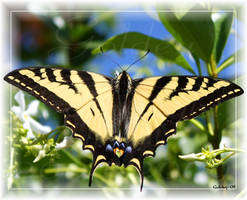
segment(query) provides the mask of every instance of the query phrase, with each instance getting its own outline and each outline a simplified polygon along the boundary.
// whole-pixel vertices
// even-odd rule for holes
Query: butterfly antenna
[[[135,61],[131,64],[128,66],[128,68],[124,71],[126,71],[132,66],[136,63],[140,61],[142,59],[148,55],[149,52],[150,54],[150,49],[148,49],[146,53]]]
[[[119,64],[120,63],[118,63],[114,60],[108,55],[107,56],[111,61],[112,62],[118,66],[121,70],[121,71],[125,71],[123,69]],[[101,48],[100,46],[100,50],[103,55],[104,53],[102,46]]]

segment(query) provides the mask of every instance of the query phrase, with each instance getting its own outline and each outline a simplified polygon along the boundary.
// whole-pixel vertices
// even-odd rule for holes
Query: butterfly
[[[143,159],[149,156],[155,156],[155,151],[158,146],[166,144],[168,137],[176,133],[176,122],[193,118],[212,107],[220,103],[237,96],[243,94],[243,89],[231,82],[226,80],[201,76],[161,76],[136,79],[132,79],[128,73],[124,70],[114,78],[95,73],[83,71],[58,68],[34,67],[30,67],[12,71],[4,77],[4,80],[31,94],[56,111],[64,115],[64,124],[72,130],[73,137],[78,138],[82,141],[83,149],[89,149],[93,154],[93,159],[92,166],[89,178],[89,186],[91,186],[94,171],[100,163],[105,162],[110,166],[113,164],[126,167],[132,165],[136,168],[140,175],[140,187],[143,188]]]

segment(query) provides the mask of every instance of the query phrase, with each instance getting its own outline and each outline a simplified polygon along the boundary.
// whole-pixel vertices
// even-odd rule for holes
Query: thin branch
[[[217,74],[227,67],[234,63],[235,61],[235,55],[233,55],[229,57],[216,69],[216,72]]]
[[[215,106],[213,110],[214,124],[214,134],[212,139],[211,142],[214,149],[218,149],[219,147],[222,136],[222,133],[220,129],[219,128],[218,110],[218,106]],[[217,172],[217,177],[219,184],[225,185],[224,184],[224,176],[223,167],[224,166],[220,165],[216,168]],[[210,59],[210,66],[213,77],[217,78],[218,75],[216,69],[217,71],[217,66],[213,54]],[[221,156],[220,154],[215,157],[219,160],[221,160]]]

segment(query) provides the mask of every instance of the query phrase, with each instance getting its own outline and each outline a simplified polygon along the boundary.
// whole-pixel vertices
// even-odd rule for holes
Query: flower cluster
[[[241,152],[242,152],[241,150],[231,149],[233,148],[228,148],[224,146],[224,148],[222,149],[216,149],[211,151],[210,152],[209,147],[206,149],[202,148],[202,152],[196,154],[194,153],[186,155],[179,155],[179,159],[180,158],[187,161],[198,161],[203,162],[205,163],[207,168],[215,168],[222,164],[228,159],[236,153]],[[223,158],[219,159],[217,159],[217,156],[222,154],[225,153],[231,153],[229,154]]]
[[[32,117],[38,114],[39,101],[37,100],[32,101],[28,106],[26,106],[25,97],[23,92],[19,91],[14,98],[18,105],[16,106],[12,106],[11,110],[15,115],[22,123],[23,129],[27,132],[26,137],[21,137],[20,141],[25,145],[27,149],[32,150],[37,154],[33,162],[37,162],[52,152],[52,150],[59,150],[67,147],[71,145],[73,141],[71,136],[65,136],[62,141],[58,143],[52,138],[57,135],[51,135],[55,132],[61,130],[58,128],[52,131],[51,127],[42,124]],[[31,139],[32,143],[28,143]]]

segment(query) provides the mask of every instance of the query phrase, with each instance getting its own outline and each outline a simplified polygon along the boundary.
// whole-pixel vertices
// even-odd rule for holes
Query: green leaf
[[[213,51],[213,54],[217,63],[219,62],[223,51],[229,35],[232,25],[233,17],[233,13],[231,12],[223,14],[214,22],[215,30],[215,39]]]
[[[143,34],[136,32],[129,32],[121,34],[120,34],[109,39],[101,46],[102,47],[104,51],[113,50],[119,51],[125,48],[130,48],[134,49],[147,51],[149,49],[151,53],[155,54],[156,56],[165,61],[168,61],[176,64],[182,67],[192,73],[195,74],[195,73],[189,64],[176,48],[175,49],[174,45],[169,42],[164,40],[160,40]],[[100,47],[99,47],[95,49],[91,52],[94,54],[100,53]]]
[[[215,35],[214,26],[213,22],[211,18],[211,13],[207,10],[203,10],[200,12],[191,10],[182,16],[177,13],[173,12],[158,12],[161,21],[164,25],[167,30],[173,35],[173,37],[185,47],[200,58],[209,63],[210,58],[213,48]]]

